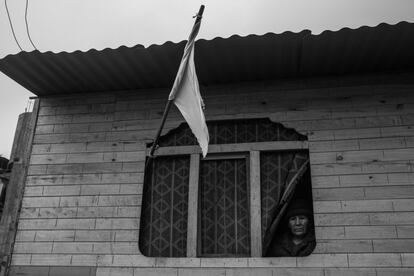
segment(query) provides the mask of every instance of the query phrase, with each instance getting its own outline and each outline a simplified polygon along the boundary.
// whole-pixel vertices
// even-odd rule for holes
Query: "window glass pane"
[[[201,162],[200,167],[200,211],[199,215],[200,233],[200,249],[201,256],[250,256],[250,219],[248,198],[246,166],[246,159],[225,159],[223,160],[207,160]]]
[[[145,180],[143,200],[140,239],[140,249],[145,256],[176,257],[185,257],[186,253],[188,197],[189,169],[190,157],[157,157],[152,164],[151,172],[146,173],[150,176]]]

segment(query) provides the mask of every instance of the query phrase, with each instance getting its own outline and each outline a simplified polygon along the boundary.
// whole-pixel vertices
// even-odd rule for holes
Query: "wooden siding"
[[[17,126],[11,154],[11,159],[13,163],[12,170],[5,193],[4,204],[1,216],[0,227],[0,255],[2,262],[1,261],[0,272],[2,274],[7,274],[11,262],[15,239],[17,233],[21,206],[24,195],[25,183],[29,165],[30,165],[30,157],[33,138],[35,130],[39,107],[39,101],[35,101],[34,105],[33,112],[20,114]]]
[[[269,275],[277,273],[293,275],[411,275],[414,271],[414,102],[413,85],[356,86],[301,90],[281,90],[272,85],[259,83],[202,89],[206,105],[206,116],[208,120],[239,118],[269,118],[308,136],[309,142],[317,243],[316,251],[307,258],[148,258],[141,255],[138,246],[139,224],[146,142],[152,141],[169,91],[110,94],[46,98],[41,100],[39,114],[16,243],[12,263],[16,266],[98,266],[97,275]],[[174,107],[166,123],[164,133],[182,123],[181,116]]]

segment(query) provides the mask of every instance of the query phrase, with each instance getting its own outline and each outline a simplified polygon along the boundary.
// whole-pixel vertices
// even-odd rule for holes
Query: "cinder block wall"
[[[262,83],[241,84],[202,89],[206,104],[206,119],[251,118],[268,117],[307,135],[309,139],[317,244],[314,253],[307,257],[291,258],[148,258],[141,255],[138,246],[140,208],[142,196],[145,143],[154,138],[169,90],[89,94],[73,96],[41,98],[39,113],[16,242],[12,261],[13,273],[29,271],[51,272],[73,267],[78,275],[244,275],[414,275],[414,92],[414,85],[359,85],[318,88],[308,82],[299,84],[286,82],[282,84]],[[164,133],[182,123],[182,117],[174,107],[168,118]]]

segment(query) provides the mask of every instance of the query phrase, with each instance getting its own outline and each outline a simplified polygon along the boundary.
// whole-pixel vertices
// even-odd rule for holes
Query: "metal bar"
[[[157,132],[152,146],[149,155],[149,157],[152,157],[156,148],[158,144],[159,139],[163,128],[168,114],[170,109],[173,102],[173,100],[168,100],[167,104],[166,104],[161,122],[160,126]],[[201,5],[199,11],[196,16],[196,19],[194,25],[198,24],[201,20],[204,10],[205,6],[203,5]]]
[[[175,172],[177,159],[173,159],[172,162],[172,178],[171,182],[170,199],[170,205],[169,209],[170,215],[170,226],[169,224],[170,229],[170,233],[169,242],[170,240],[169,247],[169,256],[174,256],[173,253],[173,237],[174,213],[174,201],[175,177]]]
[[[166,104],[161,122],[160,126],[156,134],[153,144],[149,153],[149,158],[153,157],[154,152],[158,143],[160,136],[161,133],[163,128],[169,111],[173,102],[172,100],[168,100],[167,104]]]
[[[274,141],[272,142],[259,142],[251,143],[229,144],[223,144],[209,145],[209,154],[218,153],[222,153],[258,151],[290,151],[297,150],[308,149],[308,141]],[[200,147],[191,145],[192,146],[185,146],[163,147],[159,148],[155,151],[154,156],[175,155],[179,155],[201,153]]]
[[[197,257],[197,252],[198,218],[198,195],[199,185],[198,181],[199,177],[200,155],[198,154],[192,154],[190,161],[189,189],[188,196],[188,215],[187,238],[187,257]]]
[[[261,203],[260,180],[260,151],[251,151],[250,154],[250,217],[251,249],[251,257],[262,257],[262,241],[261,218]]]

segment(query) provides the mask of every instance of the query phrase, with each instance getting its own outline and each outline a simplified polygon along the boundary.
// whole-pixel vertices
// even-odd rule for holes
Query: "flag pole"
[[[174,101],[169,99],[165,107],[162,118],[160,126],[157,132],[153,143],[149,153],[149,158],[152,158],[157,147],[160,136],[166,120],[167,116],[172,105],[173,102]],[[196,16],[195,15],[196,19],[194,25],[198,24],[201,20],[204,10],[205,6],[203,5],[201,5],[199,10]]]

